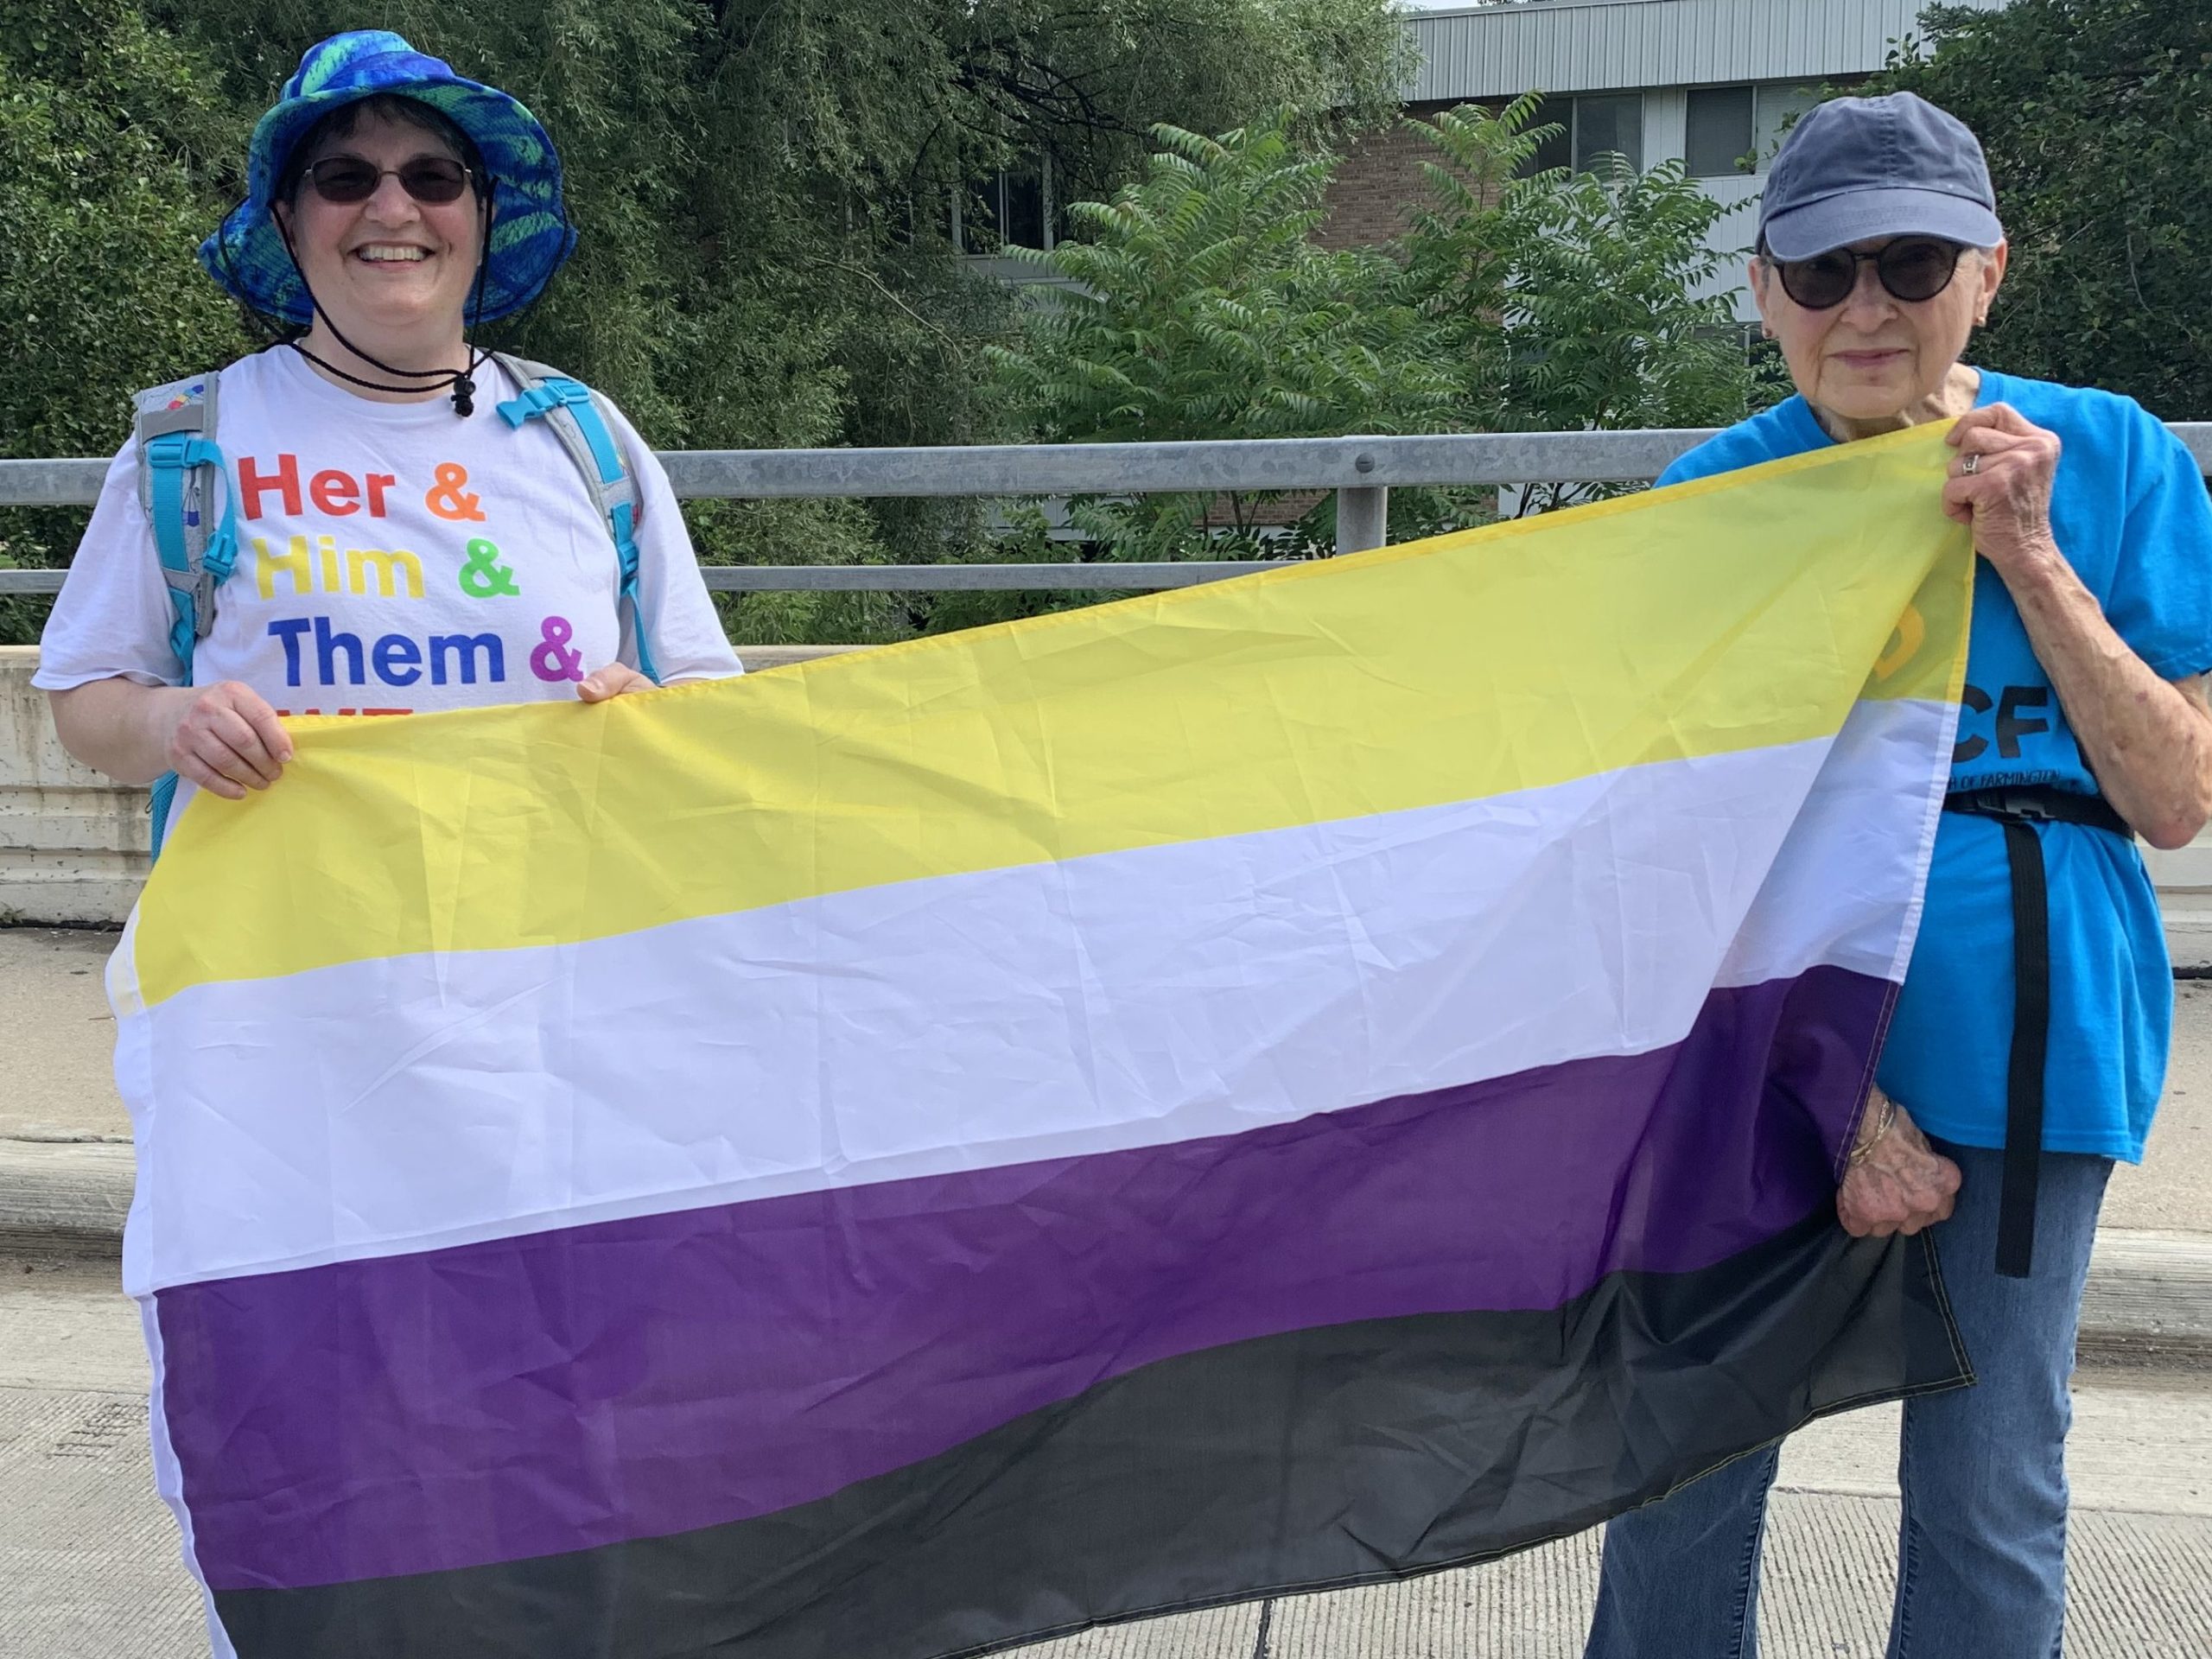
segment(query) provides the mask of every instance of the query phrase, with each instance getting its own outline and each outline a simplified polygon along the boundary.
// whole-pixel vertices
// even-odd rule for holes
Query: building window
[[[1563,130],[1541,144],[1523,170],[1528,174],[1567,166],[1580,172],[1594,172],[1603,155],[1618,154],[1634,171],[1642,169],[1643,95],[1637,92],[1546,99],[1535,115],[1535,124],[1559,124]]]
[[[1643,99],[1641,93],[1627,94],[1577,98],[1574,101],[1574,165],[1578,171],[1592,171],[1603,155],[1618,154],[1632,170],[1642,170]]]
[[[1757,130],[1754,135],[1758,158],[1757,171],[1764,172],[1784,133],[1784,125],[1804,114],[1821,100],[1821,90],[1819,86],[1776,82],[1757,86]]]
[[[956,194],[951,225],[954,243],[963,253],[993,255],[1008,245],[1048,251],[1054,245],[1055,207],[1049,188],[1050,176],[1046,157],[1031,157],[974,183],[963,199]]]
[[[1686,168],[1691,177],[1705,178],[1724,176],[1745,171],[1744,162],[1752,149],[1755,124],[1754,89],[1748,86],[1694,89],[1688,92],[1685,149]]]
[[[1748,172],[1764,172],[1787,123],[1818,102],[1818,88],[1777,82],[1756,85],[1692,89],[1688,95],[1685,149],[1686,169],[1692,177],[1712,178]]]

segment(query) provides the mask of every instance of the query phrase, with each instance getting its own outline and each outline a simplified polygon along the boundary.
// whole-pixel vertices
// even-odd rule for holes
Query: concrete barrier
[[[126,916],[147,868],[146,791],[121,788],[68,757],[54,734],[44,696],[29,683],[38,659],[35,647],[0,647],[0,922],[88,923],[119,920]]]
[[[148,868],[146,791],[119,787],[67,757],[53,734],[44,697],[29,684],[37,660],[36,647],[0,645],[0,924],[115,924],[126,917]],[[2177,852],[2146,854],[2160,896],[2177,968],[2185,972],[2212,973],[2212,833]],[[763,669],[853,649],[846,645],[738,647],[748,668]]]

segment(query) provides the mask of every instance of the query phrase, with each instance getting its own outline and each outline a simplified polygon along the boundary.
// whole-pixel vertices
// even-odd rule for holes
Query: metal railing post
[[[1336,551],[1341,555],[1383,545],[1387,540],[1388,486],[1380,486],[1341,487],[1336,493]]]

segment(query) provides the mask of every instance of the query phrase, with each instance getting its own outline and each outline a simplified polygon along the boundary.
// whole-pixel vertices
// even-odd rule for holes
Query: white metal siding
[[[1531,88],[1560,92],[1767,80],[1813,79],[1878,70],[1891,41],[1916,32],[1916,18],[1928,0],[1547,0],[1543,3],[1421,15],[1409,25],[1424,60],[1406,95],[1410,102],[1512,96]],[[1981,10],[1999,10],[2007,0],[1962,0]]]

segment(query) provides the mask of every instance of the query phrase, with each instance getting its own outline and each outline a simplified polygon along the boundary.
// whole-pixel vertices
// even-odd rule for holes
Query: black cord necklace
[[[363,389],[396,392],[416,392],[449,388],[455,413],[463,419],[473,416],[477,386],[474,376],[492,353],[463,340],[468,360],[463,369],[410,370],[387,365],[352,343],[315,300],[283,219],[276,218],[276,228],[309,301],[314,316],[319,317],[332,336],[354,357],[387,375],[429,384],[416,385],[381,383],[351,373],[306,347],[299,336],[284,342],[299,355],[332,376]],[[490,203],[486,201],[480,241],[480,257],[471,305],[470,334],[480,329],[483,300],[488,276]]]

